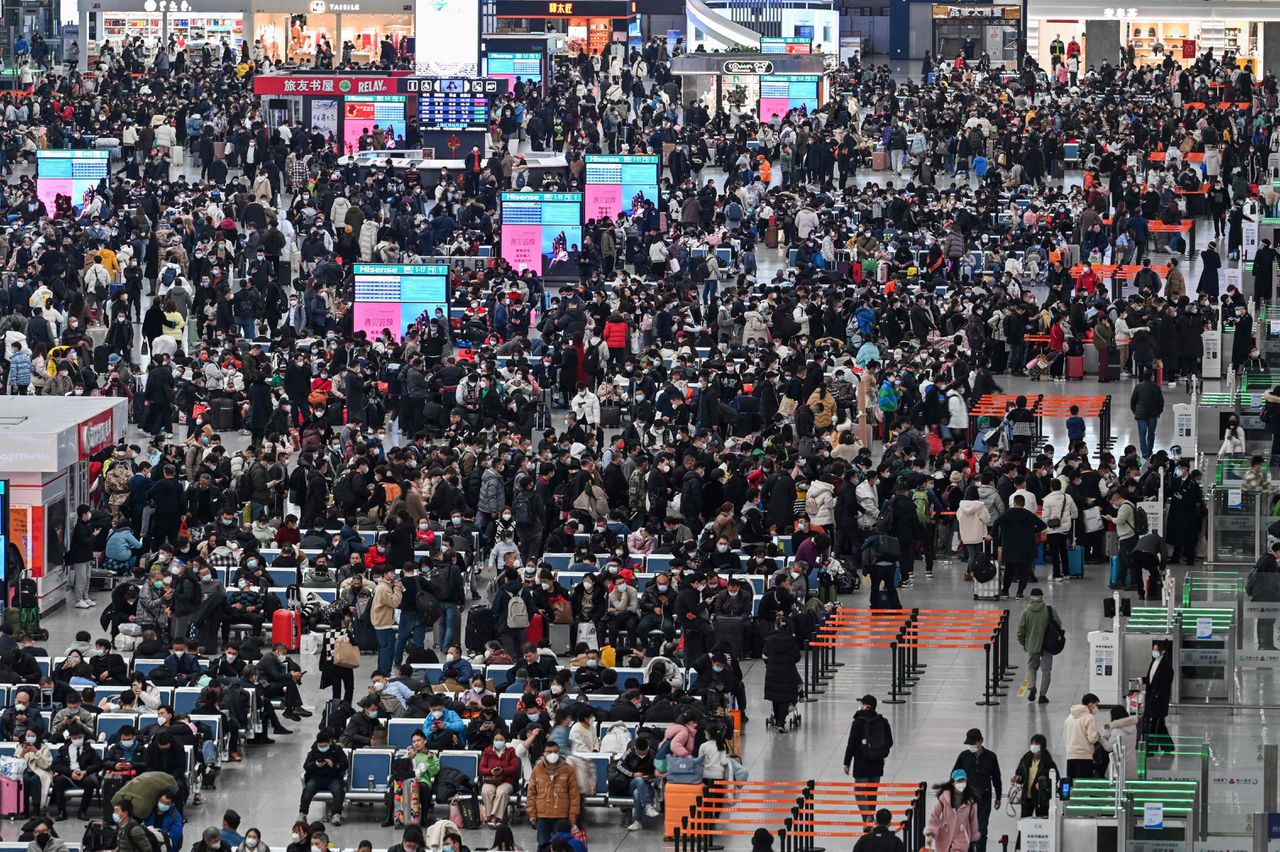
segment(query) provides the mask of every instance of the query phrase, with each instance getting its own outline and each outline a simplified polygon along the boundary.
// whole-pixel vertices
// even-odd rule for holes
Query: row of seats
[[[365,543],[371,546],[375,544],[378,536],[382,531],[375,529],[358,529],[357,531]],[[782,548],[784,554],[788,556],[793,555],[792,536],[788,535],[782,535],[777,538],[778,543]],[[591,537],[591,533],[580,533],[575,534],[575,545],[589,544]],[[331,536],[338,534],[339,530],[325,530],[324,535]],[[263,549],[264,559],[269,550],[274,554],[278,554],[278,549]],[[266,559],[268,565],[275,555],[273,555]]]
[[[424,678],[429,684],[436,685],[444,681],[444,664],[416,664],[412,666],[415,677]],[[630,679],[634,679],[643,685],[645,681],[645,669],[636,667],[615,667],[613,671],[617,672],[619,690]],[[510,664],[498,664],[484,667],[485,679],[497,684],[504,683],[514,666]],[[686,682],[686,670],[677,668],[681,685]],[[688,670],[688,675],[695,680],[697,674],[695,670]]]

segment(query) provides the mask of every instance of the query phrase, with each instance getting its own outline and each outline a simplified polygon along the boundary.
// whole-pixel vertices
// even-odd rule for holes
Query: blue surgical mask
[[[113,812],[112,815],[113,822],[118,824],[120,821],[120,812]]]
[[[367,713],[368,718],[373,719],[377,719],[378,713],[376,710],[372,710]]]
[[[527,719],[532,722],[538,721],[540,717],[540,713],[533,712],[531,713],[527,713]]]
[[[1151,655],[1153,659],[1157,660],[1159,659],[1161,655],[1159,651],[1157,650],[1153,650]]]
[[[166,813],[171,809],[171,805],[161,802],[156,804],[157,810],[162,813]]]
[[[599,661],[595,659],[588,659],[585,664],[590,668],[594,668],[598,667]]]
[[[136,746],[136,740],[122,740],[118,743],[123,750],[128,751],[134,749]]]
[[[330,750],[330,746],[317,746],[317,751],[321,753],[326,753]]]

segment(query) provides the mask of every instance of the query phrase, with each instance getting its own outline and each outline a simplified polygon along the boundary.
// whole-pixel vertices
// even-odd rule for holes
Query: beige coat
[[[401,602],[403,595],[403,588],[397,588],[385,579],[385,574],[383,579],[376,584],[370,616],[373,629],[387,629],[395,626],[395,613]]]

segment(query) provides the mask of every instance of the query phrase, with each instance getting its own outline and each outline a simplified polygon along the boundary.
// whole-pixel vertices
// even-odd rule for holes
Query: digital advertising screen
[[[43,202],[49,215],[53,217],[56,207],[56,198],[60,195],[69,197],[74,209],[78,211],[84,207],[86,193],[92,192],[103,179],[109,177],[109,151],[104,149],[85,150],[37,150],[37,195]]]
[[[579,279],[579,258],[582,241],[582,211],[583,195],[579,193],[508,192],[501,195],[501,255],[516,270],[532,269],[537,274],[549,279]]]
[[[415,67],[418,74],[431,77],[476,76],[479,72],[479,44],[481,28],[480,4],[474,0],[415,0],[415,34],[424,49],[416,51]]]
[[[585,155],[585,215],[587,220],[605,218],[614,219],[620,211],[631,214],[642,198],[657,204],[660,164],[658,155]]]
[[[807,112],[811,113],[819,107],[819,75],[790,74],[761,76],[760,81],[759,118],[762,122],[770,120],[775,114],[780,118],[785,117],[790,110],[804,106]]]
[[[387,328],[395,339],[400,340],[408,329],[424,316],[431,318],[437,306],[449,314],[448,280],[449,268],[444,264],[422,265],[388,264],[355,264],[353,268],[354,278],[354,331],[365,331],[370,340],[377,337]]]
[[[761,37],[760,42],[761,53],[767,54],[771,53],[794,54],[812,54],[812,39],[799,37]]]
[[[354,154],[360,150],[359,140],[366,130],[380,134],[390,127],[395,137],[403,137],[405,130],[405,109],[406,97],[402,95],[348,95],[343,100],[343,153]]]
[[[531,82],[542,86],[542,54],[533,52],[490,52],[485,59],[485,76],[506,81],[509,92],[514,90],[517,77],[527,83]]]

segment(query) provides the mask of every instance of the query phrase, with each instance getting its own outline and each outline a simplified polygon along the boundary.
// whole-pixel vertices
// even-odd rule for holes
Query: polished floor
[[[970,650],[921,652],[928,668],[907,703],[880,706],[894,729],[895,745],[887,765],[886,781],[937,783],[947,778],[969,727],[981,728],[988,746],[999,755],[1006,782],[1033,733],[1047,736],[1050,752],[1062,763],[1062,725],[1070,706],[1089,688],[1087,632],[1104,627],[1103,601],[1109,594],[1104,566],[1089,566],[1085,579],[1062,584],[1046,583],[1044,567],[1038,571],[1049,602],[1059,610],[1067,627],[1069,646],[1056,661],[1049,705],[1030,704],[1019,694],[1026,665],[1015,647],[1012,662],[1017,666],[1009,693],[995,706],[975,706],[982,695],[982,653]],[[842,666],[819,699],[804,705],[802,726],[788,735],[766,732],[763,721],[768,712],[762,698],[763,662],[745,664],[751,717],[744,736],[744,762],[754,780],[839,779],[848,726],[858,697],[868,692],[884,697],[890,683],[886,652],[843,649],[837,653]],[[318,724],[311,718],[274,746],[249,749],[242,764],[228,765],[206,804],[188,808],[187,842],[192,842],[205,826],[217,826],[225,808],[234,808],[243,818],[242,829],[257,825],[271,848],[284,849],[298,804],[302,758]],[[1219,708],[1188,708],[1170,718],[1176,735],[1210,741],[1211,831],[1246,832],[1245,815],[1261,806],[1261,743],[1280,741],[1273,711],[1229,711]],[[933,577],[901,592],[904,606],[944,609],[1011,609],[1015,623],[1025,602],[975,603],[958,563],[942,561]],[[1111,393],[1115,395],[1114,433],[1119,448],[1137,441],[1136,429],[1128,408],[1129,381],[1107,386],[1090,380],[1065,386],[1005,381],[1006,390],[1052,393]],[[587,811],[586,824],[592,848],[659,847],[662,834],[654,824],[635,834],[623,830],[618,811]],[[328,830],[337,846],[353,847],[366,838],[379,850],[397,841],[398,832],[380,827],[380,808],[349,806],[346,825]],[[45,618],[52,635],[48,648],[60,654],[77,630],[89,627],[96,633],[97,611],[60,610]],[[1280,692],[1274,673],[1249,673],[1245,693],[1274,705]],[[322,705],[315,659],[302,659],[304,697],[313,707]],[[1002,812],[991,815],[991,838],[1014,832],[1015,821]],[[1168,407],[1157,431],[1157,447],[1166,448],[1175,441]],[[1046,439],[1060,447],[1066,441],[1063,423],[1046,423]],[[474,850],[488,847],[491,831],[468,832],[465,841]],[[515,836],[526,849],[535,846],[532,830],[522,825]],[[72,820],[61,832],[68,840],[79,841],[80,824]],[[367,657],[357,676],[358,690],[374,666]],[[1166,388],[1168,404],[1186,399],[1180,388]],[[1178,758],[1177,771],[1200,773],[1188,758]],[[720,841],[727,847],[746,848],[745,838],[727,837]],[[782,261],[763,252],[762,268],[769,271]],[[849,849],[853,840],[832,838],[827,848]],[[1199,268],[1197,259],[1186,274],[1193,290]],[[1199,244],[1203,246],[1212,233],[1202,221]],[[845,602],[859,607],[865,603],[861,593]],[[1257,647],[1251,634],[1244,647]],[[102,607],[105,593],[93,594]],[[1168,761],[1152,768],[1169,769]]]

